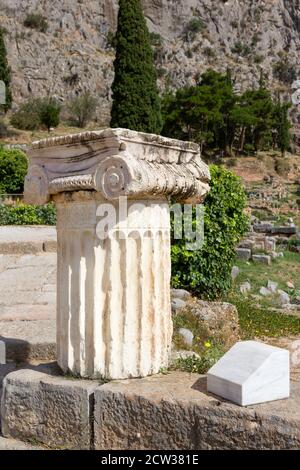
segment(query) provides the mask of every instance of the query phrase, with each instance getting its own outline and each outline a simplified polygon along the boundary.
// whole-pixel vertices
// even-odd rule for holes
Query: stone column
[[[57,360],[62,370],[81,377],[118,379],[145,376],[156,373],[163,367],[167,367],[172,337],[172,327],[170,297],[170,216],[168,200],[172,195],[180,201],[201,202],[208,190],[209,174],[206,165],[201,161],[198,147],[193,144],[175,141],[157,136],[119,129],[102,131],[50,139],[34,143],[30,155],[30,164],[25,186],[26,201],[43,204],[53,199],[57,207],[58,264],[57,291]],[[107,225],[107,214],[112,217]]]

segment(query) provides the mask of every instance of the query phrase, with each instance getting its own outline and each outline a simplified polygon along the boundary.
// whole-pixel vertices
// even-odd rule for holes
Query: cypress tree
[[[157,76],[155,68],[149,33],[142,9],[140,0],[119,0],[118,28],[116,35],[116,56],[114,64],[115,76],[112,87],[113,97],[113,103],[111,117],[111,127],[121,127],[139,131],[159,134],[162,128],[162,121],[159,95],[157,85]]]
[[[7,58],[6,49],[4,41],[4,33],[2,28],[0,26],[0,80],[1,80],[5,83],[6,87],[6,104],[0,107],[1,108],[6,112],[11,106],[12,101],[12,97],[10,87],[10,83],[11,79],[9,66],[8,65]]]

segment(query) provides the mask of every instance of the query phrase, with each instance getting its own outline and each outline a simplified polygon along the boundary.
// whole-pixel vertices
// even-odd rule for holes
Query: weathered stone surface
[[[237,276],[238,278],[239,272],[239,268],[237,266],[233,266],[231,272],[231,277],[233,281],[236,280]]]
[[[173,298],[171,301],[171,306],[172,310],[174,313],[180,310],[186,306],[186,302],[185,301],[178,298]]]
[[[56,357],[56,325],[54,317],[52,320],[13,321],[0,322],[0,334],[1,340],[5,343],[7,352],[7,359],[19,362],[26,362],[34,359],[47,360],[54,360]]]
[[[189,329],[184,328],[180,328],[178,331],[179,334],[182,338],[184,342],[187,346],[192,346],[193,344],[194,335],[193,334]]]
[[[271,294],[272,293],[269,289],[265,287],[261,287],[259,292],[261,292],[259,293],[263,296],[267,296]]]
[[[39,442],[54,448],[83,449],[89,449],[92,437],[91,419],[92,413],[92,394],[97,386],[97,382],[82,381],[53,376],[32,370],[19,370],[6,376],[3,385],[3,391],[1,403],[2,432],[4,437]]]
[[[171,289],[171,297],[175,299],[175,298],[177,299],[184,300],[184,301],[190,298],[191,296],[190,292],[186,291],[188,290],[180,289]]]
[[[249,282],[245,282],[241,284],[239,290],[240,288],[240,292],[244,295],[245,295],[251,291],[251,284]]]
[[[250,249],[242,248],[237,248],[236,251],[236,255],[238,259],[242,259],[248,261],[251,257],[251,251]]]
[[[280,338],[265,338],[264,341],[265,342],[271,345],[286,349],[290,352],[290,365],[291,369],[298,368],[300,367],[300,338],[298,337],[282,337]]]
[[[267,0],[261,3],[257,15],[257,3],[250,0],[239,1],[233,0],[219,1],[217,7],[213,0],[177,0],[173,2],[165,0],[141,0],[150,31],[157,33],[161,36],[161,44],[157,47],[156,64],[161,73],[159,81],[162,89],[169,82],[172,89],[195,84],[200,63],[203,71],[210,67],[222,72],[229,66],[234,68],[238,90],[243,91],[247,88],[257,88],[259,81],[259,73],[253,57],[257,54],[262,61],[262,67],[271,81],[270,89],[278,85],[272,65],[280,59],[279,53],[283,50],[288,54],[286,59],[293,69],[297,71],[299,39],[297,3],[291,1],[273,0],[270,9]],[[65,0],[40,1],[32,0],[1,0],[1,23],[11,33],[5,37],[12,74],[14,101],[18,104],[31,96],[41,97],[51,93],[66,100],[72,92],[76,93],[86,90],[99,97],[99,110],[97,114],[101,124],[109,119],[114,52],[108,37],[109,32],[114,33],[116,28],[118,1],[114,0],[92,0],[88,2]],[[33,11],[41,12],[47,18],[48,28],[46,34],[24,27],[23,23],[27,13]],[[259,37],[251,44],[251,54],[242,57],[234,51],[234,45],[241,40],[241,34],[247,38],[252,38],[255,30]],[[194,13],[195,17],[200,17],[205,25],[205,30],[195,34],[188,34],[188,26]],[[290,84],[279,83],[291,95]],[[239,27],[243,23],[243,32]],[[188,53],[191,47],[193,52]]]
[[[286,305],[290,303],[290,298],[289,294],[285,293],[287,292],[281,291],[280,294],[280,301],[281,305]]]
[[[0,290],[1,294],[0,313],[0,321],[23,320],[55,319],[56,313],[56,253],[44,253],[36,255],[31,254],[19,256],[17,255],[0,255]],[[1,325],[0,327],[0,337],[1,335]]]
[[[179,359],[183,359],[192,358],[190,357],[200,358],[200,356],[196,353],[194,351],[186,350],[173,350],[171,354],[171,360],[170,362],[172,363],[177,360]]]
[[[57,255],[58,259],[57,288],[57,361],[64,372],[69,371],[77,376],[91,378],[104,377],[110,379],[141,377],[156,373],[163,367],[167,367],[172,339],[172,329],[170,287],[171,268],[170,249],[170,208],[167,199],[171,197],[180,202],[199,203],[203,201],[209,189],[210,176],[208,167],[201,159],[199,145],[126,129],[105,129],[52,138],[34,142],[29,152],[29,166],[24,188],[25,200],[30,203],[43,204],[53,199],[57,207]],[[108,213],[115,218],[113,223],[103,224],[98,218]]]
[[[56,240],[51,240],[53,241],[47,241],[43,243],[43,251],[48,252],[56,252],[57,250],[57,244]]]
[[[14,254],[18,255],[27,254],[35,254],[42,253],[43,251],[43,243],[41,242],[1,242],[0,245],[0,253],[3,254]]]
[[[267,289],[273,293],[276,293],[278,287],[278,283],[274,282],[270,280],[268,280]]]
[[[182,202],[199,203],[203,201],[209,189],[210,174],[207,165],[201,160],[199,146],[193,143],[176,140],[152,134],[148,134],[125,129],[103,129],[105,130],[87,132],[42,140],[34,142],[29,152],[29,168],[25,179],[24,192],[25,199],[28,203],[37,204],[43,204],[51,200],[51,196],[68,191],[96,190],[107,200],[116,200],[122,195],[136,200],[154,198],[158,199],[172,196],[177,200]],[[81,165],[85,154],[84,169]],[[60,158],[53,158],[59,152]]]
[[[211,396],[206,393],[206,377],[181,373],[172,373],[164,376],[155,376],[140,380],[112,382],[98,388],[95,392],[95,449],[102,449],[199,449],[297,449],[300,445],[300,381],[292,382],[292,397],[287,400],[242,408]]]
[[[193,298],[187,303],[186,312],[190,313],[198,319],[201,325],[201,329],[205,332],[207,337],[213,337],[218,344],[222,345],[225,350],[229,349],[239,338],[239,325],[238,314],[235,306],[229,303],[221,302],[210,302],[204,301],[194,298]]]
[[[271,257],[268,255],[256,254],[258,255],[252,255],[252,259],[254,263],[259,263],[269,265],[271,265]]]
[[[297,229],[295,225],[291,225],[293,226],[283,226],[273,227],[272,229],[272,233],[275,234],[281,234],[292,235],[297,233]]]
[[[0,436],[0,451],[4,450],[5,451],[29,450],[46,450],[40,447],[31,445],[17,440],[4,438]]]

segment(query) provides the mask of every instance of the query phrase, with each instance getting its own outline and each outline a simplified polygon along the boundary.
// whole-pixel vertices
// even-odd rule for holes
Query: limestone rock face
[[[160,34],[162,41],[156,48],[156,60],[162,89],[166,82],[174,87],[195,83],[200,72],[212,67],[224,72],[229,64],[237,80],[237,86],[242,89],[256,85],[259,80],[259,66],[263,67],[272,84],[277,85],[290,97],[300,90],[291,87],[293,83],[298,83],[300,76],[298,56],[299,39],[299,0],[226,0],[141,0],[150,31]],[[0,0],[1,24],[8,30],[5,39],[7,45],[9,62],[12,69],[14,100],[18,103],[30,96],[41,96],[51,93],[64,99],[76,91],[89,90],[100,98],[98,120],[107,124],[111,99],[110,87],[113,79],[113,67],[114,51],[108,41],[108,33],[116,31],[118,0],[92,0],[87,2],[73,0]],[[32,12],[44,14],[49,25],[45,34],[23,26],[27,14]],[[279,83],[273,72],[273,64],[282,61],[290,67],[291,74],[285,82]],[[189,33],[188,24],[194,16],[202,19],[204,26],[200,32],[194,35]],[[293,115],[297,116],[299,109],[298,101],[294,100]],[[234,52],[237,43],[248,46],[240,52]]]

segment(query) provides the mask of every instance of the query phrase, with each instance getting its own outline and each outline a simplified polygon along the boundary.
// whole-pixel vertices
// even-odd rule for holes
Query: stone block
[[[268,255],[256,254],[258,255],[253,255],[252,258],[253,262],[258,263],[269,265],[271,265],[272,261],[271,257]]]
[[[259,241],[261,242],[256,242],[253,247],[253,250],[256,252],[260,251],[264,251],[265,247],[265,245],[263,241]]]
[[[43,251],[48,252],[56,252],[57,250],[57,241],[55,240],[48,240],[50,241],[45,241],[43,244]]]
[[[255,243],[255,241],[250,239],[246,239],[246,240],[241,241],[239,245],[239,248],[252,249]]]
[[[184,328],[180,328],[178,332],[184,342],[187,346],[192,346],[193,344],[194,335],[193,334],[189,329]]]
[[[195,374],[173,372],[166,375],[159,375],[146,378],[111,382],[104,385],[95,390],[95,449],[100,450],[154,449],[159,450],[172,449],[176,450],[185,449],[209,450],[216,449],[298,449],[300,445],[300,381],[293,382],[292,397],[286,401],[266,403],[247,408],[240,407],[206,393],[206,377]]]
[[[248,261],[251,257],[251,251],[250,249],[242,248],[237,248],[236,251],[236,255],[238,259],[242,259]]]
[[[292,226],[283,226],[273,227],[272,230],[272,234],[279,234],[292,235],[297,233],[297,229],[295,225],[290,225]]]
[[[275,293],[277,292],[278,285],[279,284],[273,281],[269,280],[268,281],[267,288],[270,292]]]
[[[239,405],[244,406],[288,398],[290,393],[290,380],[289,351],[254,341],[245,341],[236,343],[208,372],[207,377],[207,388],[209,392],[231,401]]]
[[[5,344],[1,339],[0,341],[0,365],[6,364],[6,351]]]
[[[244,295],[245,295],[249,292],[251,291],[251,284],[249,282],[245,282],[240,285],[240,292]]]
[[[57,376],[53,376],[32,370],[24,369],[9,374],[4,378],[1,406],[2,433],[4,437],[38,442],[54,448],[81,449],[89,449],[92,437],[92,428],[91,424],[93,392],[97,386],[97,382],[75,380]]]

